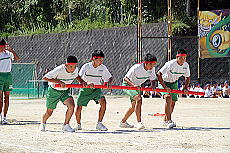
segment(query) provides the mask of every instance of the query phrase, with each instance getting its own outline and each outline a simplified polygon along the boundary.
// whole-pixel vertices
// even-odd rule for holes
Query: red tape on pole
[[[108,87],[105,85],[94,85],[93,88],[109,89],[121,89],[134,90],[138,90],[138,88],[137,87],[129,86],[120,86],[114,85],[110,88],[106,88]],[[149,91],[164,92],[168,92],[164,89],[158,89],[158,88],[155,90],[154,90],[151,88],[147,88],[141,87],[140,90],[143,91]],[[66,84],[66,87],[69,88],[83,88],[83,86],[82,84]],[[202,95],[203,97],[204,93],[205,92],[198,92],[188,91],[188,94],[197,95]],[[184,94],[184,91],[178,90],[171,90],[170,94],[171,93],[175,93]],[[55,87],[61,87],[61,85],[60,84],[56,84]],[[85,87],[84,88],[92,88],[89,86]]]

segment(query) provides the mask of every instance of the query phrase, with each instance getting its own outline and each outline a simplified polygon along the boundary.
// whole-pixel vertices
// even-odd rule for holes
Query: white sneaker
[[[73,132],[76,131],[72,128],[71,127],[69,124],[65,124],[67,125],[63,125],[62,130],[65,131],[69,132]]]
[[[171,120],[168,121],[173,124],[173,127],[176,127],[176,123]]]
[[[176,127],[176,124],[171,120],[167,121],[166,120],[163,124],[163,126],[165,126],[170,129],[171,128]]]
[[[145,128],[145,127],[142,122],[138,122],[136,126],[137,129],[140,130]]]
[[[2,115],[0,113],[0,124],[2,124]]]
[[[81,124],[77,124],[76,127],[75,131],[76,130],[77,131],[78,130],[82,130]]]
[[[8,121],[5,116],[4,118],[3,116],[2,120],[2,124],[8,124]]]
[[[125,123],[121,122],[120,121],[119,127],[124,128],[133,128],[134,126],[135,125],[131,125],[126,122]]]
[[[107,131],[108,129],[100,122],[98,122],[96,126],[96,129],[100,131]]]
[[[40,131],[44,131],[42,132],[46,131],[45,128],[46,124],[44,123],[40,123],[39,130]]]

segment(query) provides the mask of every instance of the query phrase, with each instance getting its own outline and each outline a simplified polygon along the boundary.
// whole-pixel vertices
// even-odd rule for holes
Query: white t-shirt
[[[207,88],[205,91],[205,93],[204,97],[206,98],[210,98],[213,93],[212,90]]]
[[[66,71],[66,67],[65,64],[63,64],[55,68],[51,71],[44,75],[46,76],[43,76],[49,79],[58,79],[65,83],[66,84],[71,84],[74,80],[77,76],[78,78],[78,69],[77,67],[73,73],[69,73]],[[69,88],[55,88],[54,85],[58,83],[48,82],[51,87],[57,90],[66,90]]]
[[[134,84],[139,86],[147,80],[155,80],[157,79],[155,71],[155,67],[154,66],[152,70],[150,70],[146,71],[144,68],[144,63],[140,63],[142,64],[136,64],[131,67],[125,76],[126,77],[130,79]]]
[[[176,60],[177,59],[173,59],[173,60],[166,62],[164,66],[159,70],[162,74],[162,77],[164,81],[173,83],[174,82],[178,80],[180,76],[188,77],[190,76],[190,72],[189,65],[187,62],[183,63],[183,65],[179,65]]]
[[[10,52],[6,50],[2,52],[0,52],[0,72],[11,72],[12,64],[12,60],[14,60],[14,56],[13,53]]]
[[[220,90],[218,86],[216,87],[212,86],[214,87],[211,87],[211,89],[213,93]]]
[[[227,94],[227,90],[230,89],[230,86],[226,87],[225,85],[222,90],[223,92],[223,96],[226,96]]]
[[[93,66],[92,62],[90,62],[85,64],[84,64],[80,70],[79,72],[79,76],[81,76],[84,81],[89,82],[90,82],[96,85],[100,85],[104,82],[108,82],[109,80],[112,76],[105,65],[102,64],[96,68],[94,67]]]
[[[194,90],[196,92],[205,92],[203,91],[205,90],[200,87],[195,87]],[[195,95],[195,97],[201,97],[201,95]]]

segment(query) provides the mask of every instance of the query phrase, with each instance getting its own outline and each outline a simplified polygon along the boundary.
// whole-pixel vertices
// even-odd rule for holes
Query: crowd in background
[[[213,82],[208,83],[202,86],[200,83],[191,83],[188,89],[190,91],[201,92],[205,92],[205,94],[204,96],[196,95],[187,95],[179,94],[180,97],[189,98],[230,98],[230,86],[228,81],[218,83],[218,82],[213,81]],[[152,97],[153,98],[157,97],[161,97],[161,93],[155,92],[143,92],[143,97],[146,98]],[[183,84],[182,82],[179,88],[181,91],[183,88]],[[144,86],[147,87],[149,86]]]
[[[214,81],[210,83],[205,84],[207,85],[202,86],[198,83],[191,84],[191,86],[189,88],[190,91],[203,92],[205,92],[205,94],[204,96],[188,95],[188,97],[193,98],[230,98],[230,86],[228,81],[223,82],[219,83],[218,83]]]

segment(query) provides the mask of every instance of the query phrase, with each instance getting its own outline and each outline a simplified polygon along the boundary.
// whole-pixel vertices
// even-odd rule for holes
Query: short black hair
[[[6,46],[6,42],[3,38],[0,42],[0,45],[4,46],[5,44]]]
[[[74,56],[68,56],[66,61],[68,62],[66,63],[78,63],[78,61],[76,57]]]
[[[183,49],[179,49],[177,52],[177,54],[188,54],[186,53],[188,52]]]
[[[144,61],[150,62],[154,61],[158,61],[157,60],[156,56],[153,55],[149,53],[147,53],[144,59]]]
[[[96,57],[94,56],[99,57],[103,57],[104,58],[105,57],[104,53],[100,50],[96,50],[92,53],[92,57]]]

